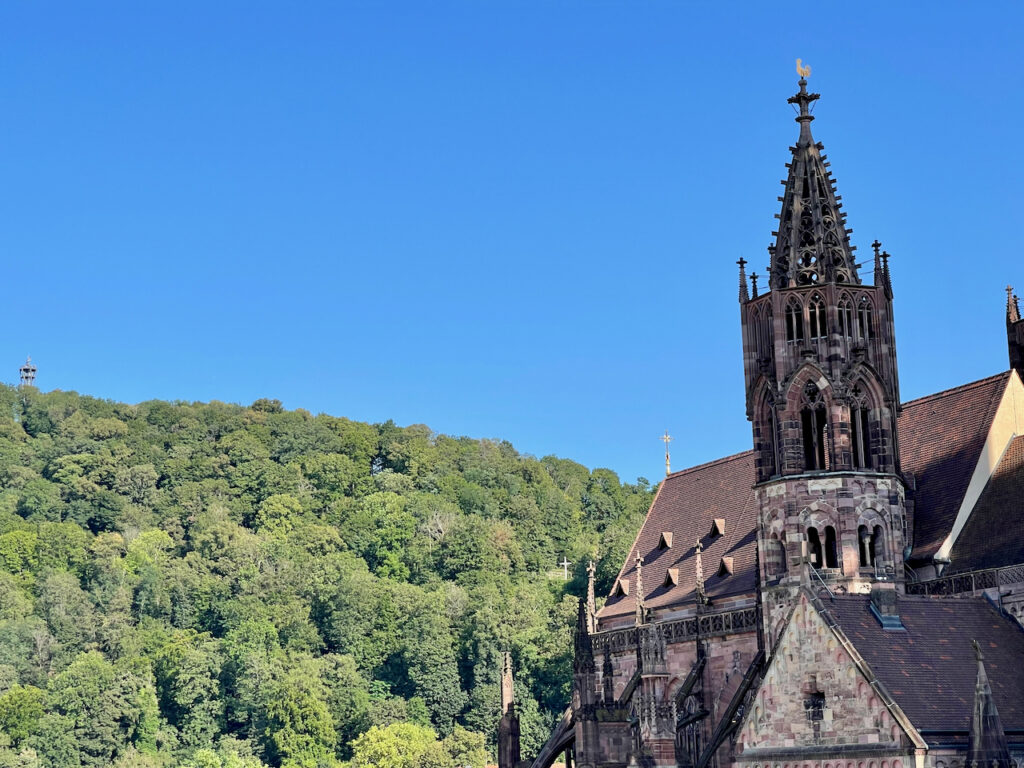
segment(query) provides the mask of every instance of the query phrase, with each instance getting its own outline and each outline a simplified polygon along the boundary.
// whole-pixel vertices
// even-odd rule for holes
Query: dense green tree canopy
[[[66,393],[0,387],[0,765],[39,768],[327,768],[343,766],[482,766],[494,747],[501,652],[513,652],[525,753],[535,751],[569,698],[573,601],[585,588],[585,561],[598,557],[598,593],[607,591],[654,490],[645,479],[626,485],[609,469],[590,470],[567,459],[521,455],[505,442],[436,435],[424,426],[373,425],[283,408],[279,401],[261,398],[250,406],[151,402],[132,406]],[[567,582],[555,564],[564,556],[575,564]]]

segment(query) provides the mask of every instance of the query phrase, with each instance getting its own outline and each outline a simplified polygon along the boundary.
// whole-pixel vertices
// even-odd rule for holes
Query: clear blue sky
[[[813,133],[826,146],[862,257],[876,236],[893,255],[899,359],[906,400],[1006,369],[1003,286],[1024,283],[1021,172],[1024,81],[1022,4],[579,2],[347,3],[183,2],[11,2],[0,6],[0,234],[6,318],[0,340],[0,378],[12,382],[27,352],[39,363],[39,385],[132,402],[155,398],[249,402],[261,396],[353,419],[428,424],[438,432],[509,439],[523,452],[560,455],[655,481],[662,473],[660,433],[671,429],[675,469],[748,448],[751,435],[744,414],[735,261],[743,255],[762,273],[796,123],[785,99],[796,90],[795,57],[812,65],[811,89],[822,93]]]

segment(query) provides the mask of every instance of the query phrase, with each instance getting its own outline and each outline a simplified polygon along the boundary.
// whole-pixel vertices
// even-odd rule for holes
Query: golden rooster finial
[[[811,73],[811,66],[803,66],[801,58],[796,58],[796,68],[799,75],[803,78],[809,77]]]

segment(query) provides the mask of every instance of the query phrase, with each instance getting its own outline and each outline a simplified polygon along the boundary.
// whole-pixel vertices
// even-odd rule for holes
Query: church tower
[[[800,78],[799,92],[788,100],[798,108],[799,135],[788,168],[775,243],[769,247],[768,292],[758,294],[756,274],[748,294],[744,260],[740,260],[740,291],[747,415],[753,426],[761,576],[765,598],[765,619],[772,642],[796,587],[807,578],[836,592],[865,592],[878,580],[902,583],[906,524],[896,428],[900,405],[888,256],[875,241],[871,284],[863,279],[826,157],[811,135],[811,106],[820,95],[808,92],[806,79]]]

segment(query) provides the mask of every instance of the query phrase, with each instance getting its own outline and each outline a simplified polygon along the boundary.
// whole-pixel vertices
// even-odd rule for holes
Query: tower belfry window
[[[855,330],[853,305],[851,301],[848,297],[843,297],[838,305],[839,332],[846,338],[854,338],[854,328]]]
[[[859,387],[854,389],[850,407],[850,415],[853,461],[853,467],[860,469],[870,469],[872,465],[872,459],[870,451],[869,432],[869,417],[870,411],[867,397]]]
[[[794,298],[788,302],[786,309],[786,325],[787,341],[792,342],[800,342],[804,340],[804,332],[803,309],[802,305],[798,299]]]
[[[858,303],[858,329],[860,341],[869,341],[872,337],[872,304],[866,296],[862,296]]]
[[[827,337],[827,325],[825,304],[820,294],[815,294],[811,299],[809,306],[809,333],[811,339],[820,339]]]
[[[804,390],[801,408],[801,420],[805,465],[805,471],[822,470],[827,469],[827,419],[825,402],[821,392],[814,383],[808,383]]]
[[[809,527],[807,533],[808,554],[811,563],[814,567],[819,569],[823,567],[823,552],[821,539],[818,530],[814,527]]]

